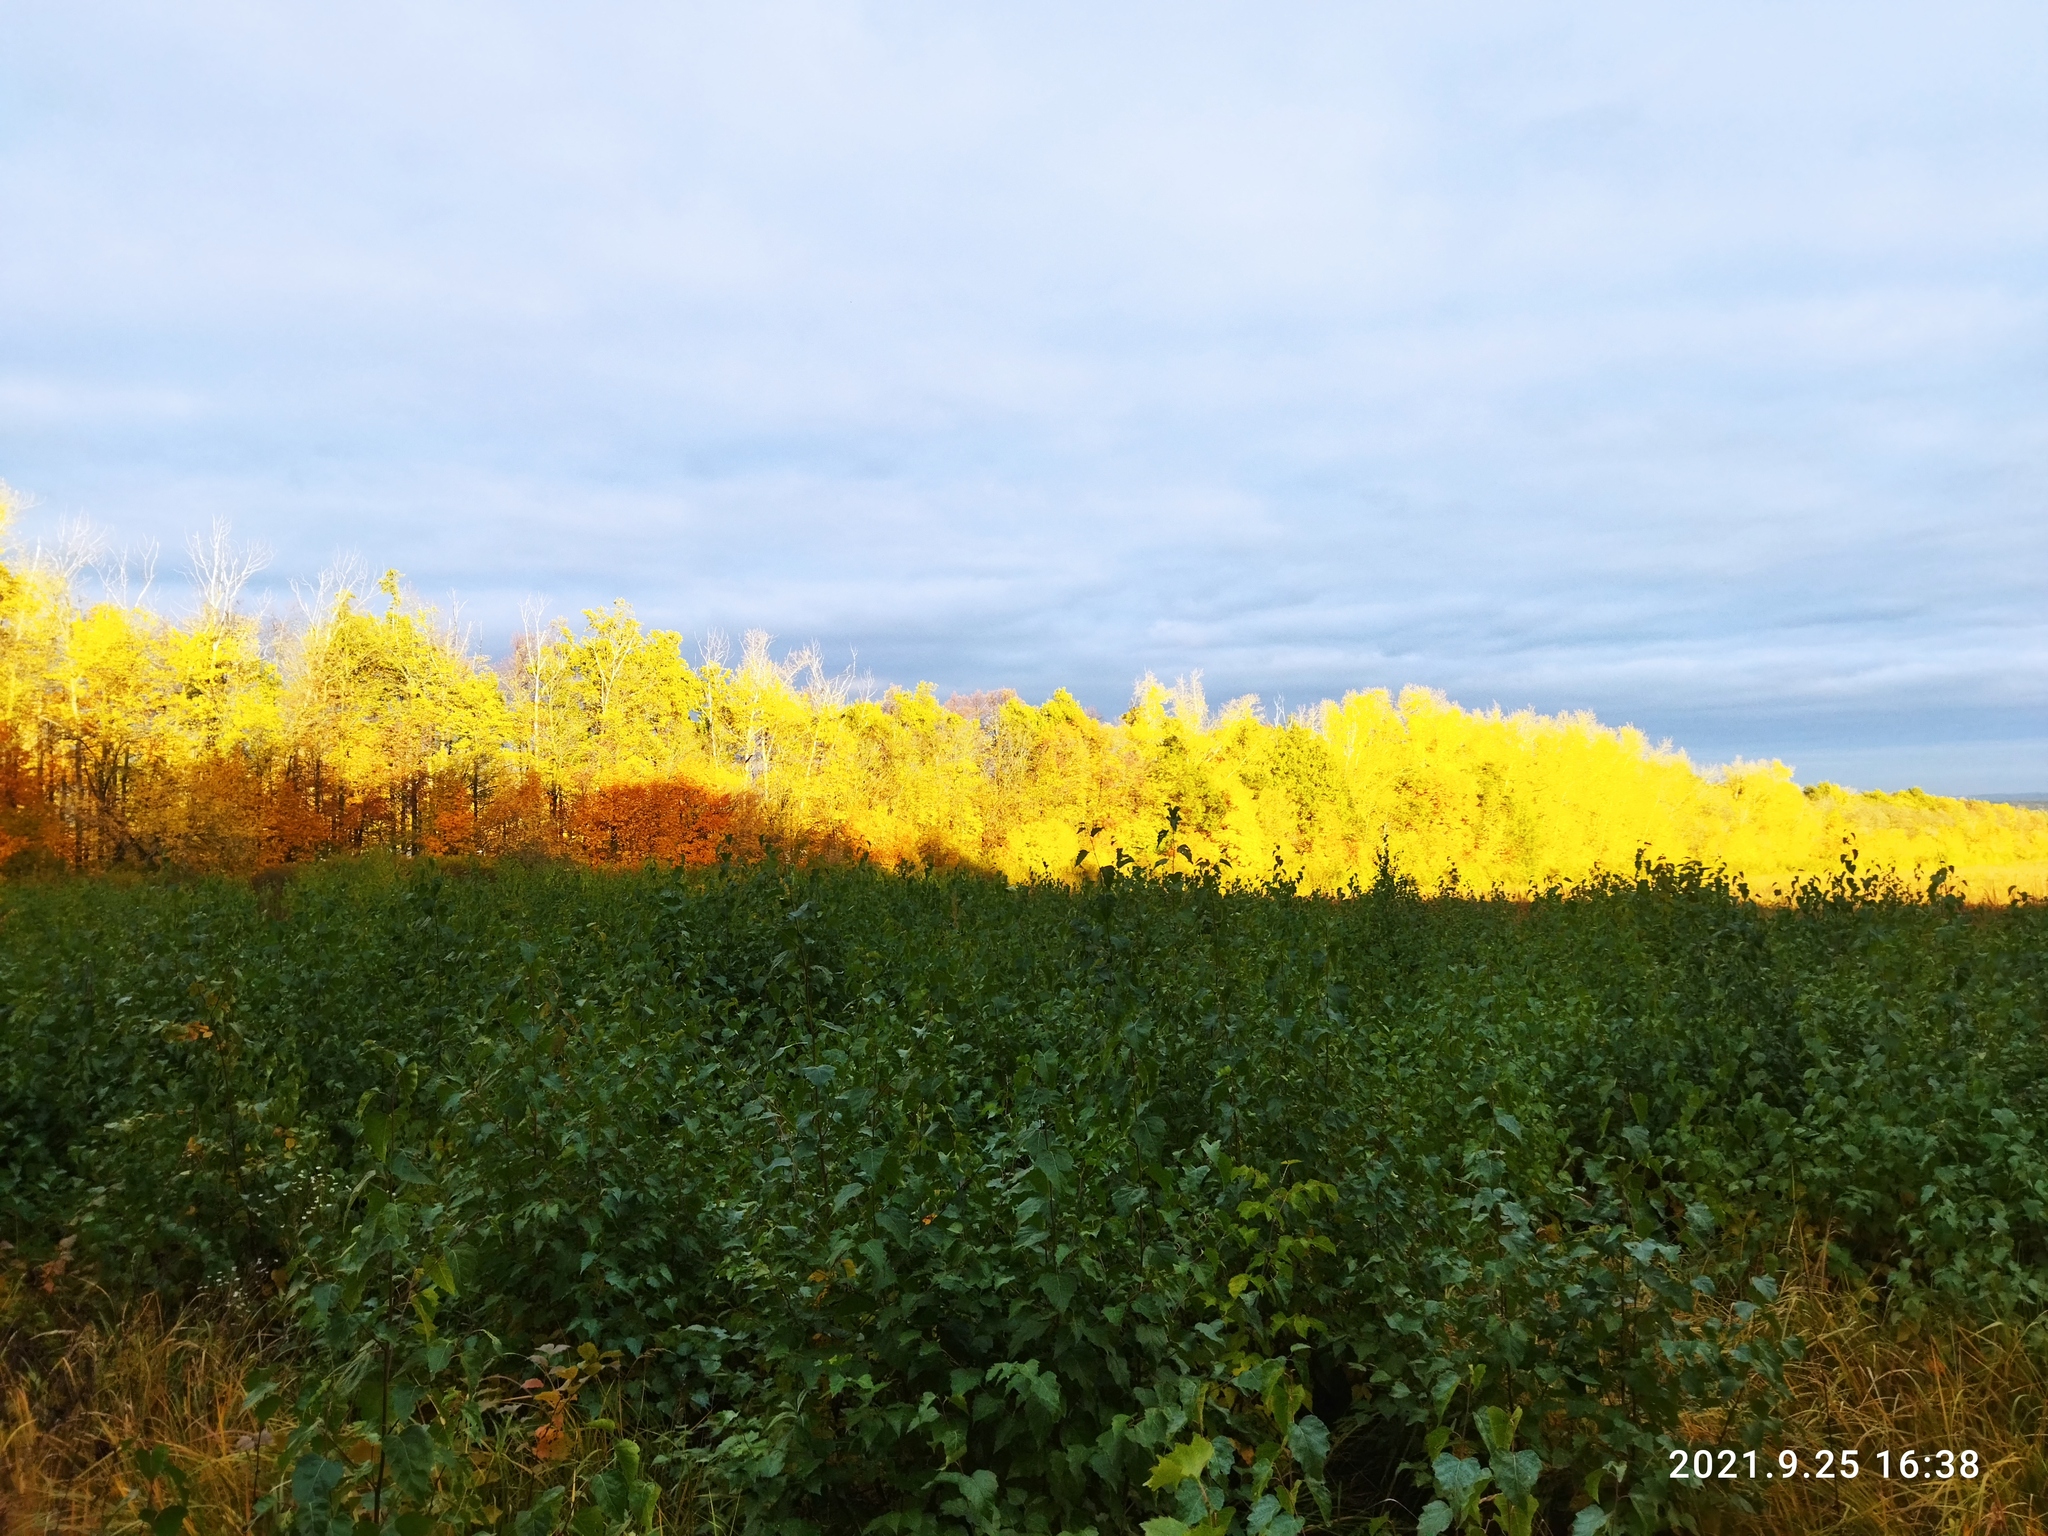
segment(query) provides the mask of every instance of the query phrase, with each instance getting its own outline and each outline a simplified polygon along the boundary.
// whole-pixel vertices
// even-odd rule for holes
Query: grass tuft
[[[186,1479],[187,1531],[204,1533],[248,1530],[258,1481],[267,1463],[261,1430],[242,1406],[247,1376],[280,1342],[264,1317],[228,1303],[200,1300],[169,1319],[155,1299],[146,1295],[113,1309],[100,1295],[45,1296],[33,1278],[18,1271],[0,1280],[0,1533],[117,1531],[138,1526],[143,1503],[171,1504],[169,1488],[145,1486],[136,1468],[135,1450],[162,1444]]]
[[[1862,1473],[1854,1480],[1767,1483],[1760,1514],[1742,1527],[1761,1536],[1809,1536],[1836,1532],[1870,1536],[2027,1536],[2048,1531],[2048,1315],[2028,1319],[1966,1320],[1953,1317],[1889,1317],[1869,1286],[1830,1277],[1817,1253],[1782,1292],[1788,1330],[1804,1339],[1804,1356],[1785,1371],[1792,1401],[1781,1446],[1793,1448],[1807,1461],[1817,1449],[1857,1447]],[[1900,1453],[1915,1450],[1924,1466],[1928,1451],[1977,1451],[1983,1472],[1975,1480],[1879,1477],[1878,1451],[1889,1451],[1895,1474]]]

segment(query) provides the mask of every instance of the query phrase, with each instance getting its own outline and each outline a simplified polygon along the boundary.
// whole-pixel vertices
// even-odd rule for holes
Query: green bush
[[[1849,873],[1772,910],[1698,869],[1665,867],[1523,902],[1422,897],[1392,872],[1341,900],[1224,892],[1202,877],[1110,878],[1087,889],[768,867],[696,875],[356,865],[314,868],[262,903],[245,884],[45,882],[0,893],[0,1224],[31,1261],[68,1237],[109,1288],[279,1287],[304,1326],[295,1384],[257,1389],[292,1425],[267,1518],[327,1536],[368,1518],[410,1536],[436,1529],[645,1530],[663,1484],[698,1487],[757,1530],[1292,1532],[1343,1521],[1395,1530],[1658,1530],[1708,1495],[1663,1477],[1682,1414],[1719,1410],[1731,1445],[1767,1436],[1788,1350],[1770,1307],[1781,1257],[1800,1226],[1831,1234],[1833,1262],[1881,1281],[1895,1307],[2048,1305],[2044,914],[1972,912]],[[517,1512],[486,1498],[477,1449],[516,1440],[536,1473]],[[615,1448],[595,1479],[550,1484],[547,1436],[573,1429]]]

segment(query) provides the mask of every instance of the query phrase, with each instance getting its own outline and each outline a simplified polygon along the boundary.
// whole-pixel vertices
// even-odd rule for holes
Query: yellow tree
[[[268,562],[265,551],[232,543],[225,524],[216,520],[209,538],[190,540],[191,570],[200,601],[189,627],[162,629],[159,638],[171,684],[165,727],[187,755],[206,758],[244,757],[258,767],[278,745],[283,725],[278,670],[263,653],[257,620],[239,611],[238,600],[249,579]]]
[[[54,803],[61,771],[55,759],[56,741],[49,724],[60,694],[63,651],[70,611],[68,583],[46,565],[0,558],[0,860],[21,861],[65,855],[69,851],[58,846],[59,813]],[[0,541],[4,540],[21,502],[11,488],[0,481]],[[0,556],[13,553],[0,543]]]
[[[378,588],[388,600],[385,612],[378,617],[357,610],[354,593],[344,590],[294,638],[288,654],[283,714],[297,749],[306,763],[313,802],[343,839],[352,843],[381,842],[404,853],[423,849],[437,813],[465,801],[471,817],[480,809],[517,727],[495,678],[466,650],[459,635],[434,609],[402,594],[397,571],[387,571]]]
[[[544,737],[551,747],[542,767],[551,777],[572,776],[582,782],[670,778],[702,758],[696,718],[705,705],[705,684],[684,658],[680,634],[668,630],[645,631],[628,603],[618,599],[610,609],[585,609],[583,633],[571,636],[564,625],[550,644],[537,650],[532,675],[554,729]]]
[[[988,829],[999,865],[1014,878],[1070,878],[1079,867],[1077,854],[1098,864],[1112,858],[1115,846],[1143,839],[1138,825],[1152,815],[1142,753],[1128,732],[1095,719],[1067,690],[1061,689],[1036,708],[1013,700],[1001,705],[988,751],[988,795],[1003,817]]]

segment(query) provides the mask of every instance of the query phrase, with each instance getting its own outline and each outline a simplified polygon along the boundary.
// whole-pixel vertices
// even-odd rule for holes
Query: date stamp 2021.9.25
[[[1974,1480],[1981,1475],[1981,1459],[1977,1450],[1917,1447],[1901,1449],[1825,1448],[1804,1452],[1786,1448],[1775,1453],[1707,1447],[1682,1447],[1669,1450],[1669,1475],[1673,1481],[1705,1482],[1727,1480],[1849,1480],[1871,1475],[1884,1480],[1927,1481]]]

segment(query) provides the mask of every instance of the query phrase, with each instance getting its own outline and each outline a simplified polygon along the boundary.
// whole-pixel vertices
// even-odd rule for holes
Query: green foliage
[[[127,1448],[138,1486],[131,1498],[134,1513],[141,1525],[154,1536],[180,1536],[187,1523],[190,1481],[185,1471],[177,1465],[167,1446],[131,1446]],[[166,1490],[169,1503],[158,1503],[159,1490]]]
[[[1662,1480],[1682,1413],[1716,1411],[1732,1444],[1766,1437],[1792,1341],[1775,1327],[1773,1274],[1795,1222],[1832,1233],[1835,1262],[1880,1282],[1893,1304],[2036,1310],[2048,1301],[2043,912],[1971,913],[1844,876],[1772,911],[1695,868],[1663,866],[1523,904],[1423,898],[1392,868],[1342,899],[1230,893],[1168,831],[1156,868],[1127,867],[1085,889],[779,868],[610,877],[555,868],[322,867],[296,882],[285,911],[230,883],[56,884],[0,894],[0,1233],[33,1262],[66,1241],[106,1286],[274,1288],[300,1321],[293,1372],[254,1383],[251,1405],[287,1424],[262,1518],[272,1530],[617,1534],[655,1529],[696,1497],[751,1531],[1231,1533],[1659,1530],[1714,1495]]]

